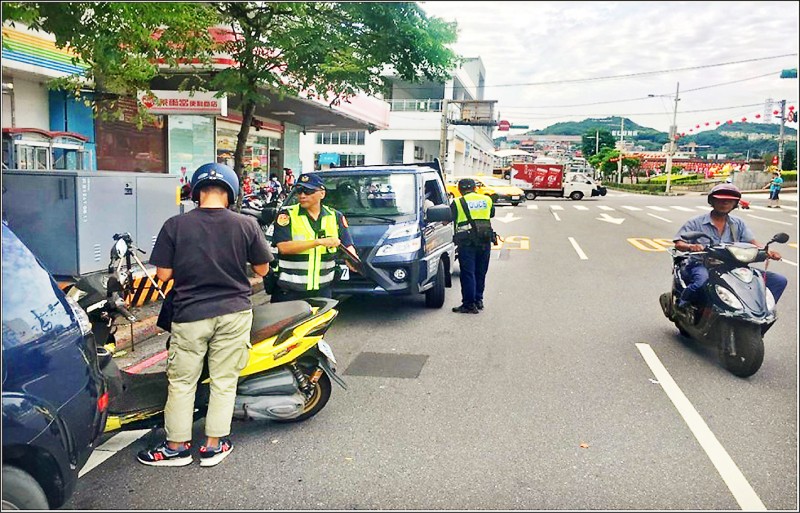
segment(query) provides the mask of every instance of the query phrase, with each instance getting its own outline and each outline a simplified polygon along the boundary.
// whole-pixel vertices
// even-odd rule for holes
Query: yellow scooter
[[[234,419],[264,419],[280,422],[298,422],[313,417],[326,406],[332,391],[332,380],[346,390],[346,384],[336,373],[336,360],[332,350],[323,337],[338,313],[335,307],[339,302],[325,297],[271,304],[254,307],[248,363],[240,375],[234,410]],[[106,343],[113,339],[115,319],[121,315],[131,320],[136,320],[121,298],[126,290],[125,284],[131,275],[129,266],[117,265],[125,259],[128,263],[135,248],[128,234],[120,234],[111,252],[110,276],[106,282],[105,300],[94,302],[99,298],[103,280],[81,280],[67,292],[80,302],[84,300],[93,304],[84,306],[96,335],[102,334],[96,341],[99,366],[106,379],[109,396],[108,414],[105,432],[163,427],[163,414],[167,399],[168,381],[165,372],[134,374],[123,371],[118,368]],[[210,393],[207,364],[200,377],[195,402],[195,420],[205,416]]]

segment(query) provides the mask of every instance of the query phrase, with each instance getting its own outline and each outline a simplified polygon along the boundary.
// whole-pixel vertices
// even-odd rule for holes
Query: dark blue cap
[[[296,187],[305,187],[310,189],[319,190],[326,190],[324,183],[322,179],[318,174],[314,173],[306,173],[299,176],[295,184]]]

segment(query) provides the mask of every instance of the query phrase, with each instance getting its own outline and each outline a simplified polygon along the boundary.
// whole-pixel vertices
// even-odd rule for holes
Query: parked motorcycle
[[[332,380],[346,390],[346,384],[336,373],[336,359],[331,348],[323,337],[338,314],[335,300],[324,298],[302,300],[253,307],[253,320],[248,364],[241,372],[235,401],[234,418],[245,420],[265,419],[280,422],[298,422],[311,418],[326,406],[332,391]],[[79,281],[66,292],[85,307],[96,336],[98,359],[109,390],[108,418],[105,431],[155,428],[163,426],[163,413],[167,398],[168,381],[165,372],[131,374],[118,368],[106,344],[113,340],[116,321],[121,315],[134,322],[135,318],[127,308],[124,298],[127,282],[131,277],[130,262],[136,251],[129,234],[118,234],[111,253],[110,276],[93,276]],[[207,363],[200,377],[195,404],[195,420],[205,415],[210,394]]]
[[[777,233],[762,250],[753,244],[742,242],[711,245],[701,252],[683,252],[672,248],[670,252],[673,258],[673,282],[671,291],[661,295],[659,299],[664,315],[673,322],[683,336],[717,348],[720,361],[727,370],[738,377],[748,377],[757,372],[762,364],[764,356],[763,336],[777,320],[774,297],[766,287],[764,270],[751,267],[752,263],[768,261],[768,246],[773,243],[786,243],[790,237],[785,233]],[[702,290],[703,299],[701,308],[692,305],[682,308],[677,307],[678,299],[687,285],[680,272],[690,255],[703,255],[703,264],[709,269],[709,279]],[[695,243],[707,236],[701,232],[689,232],[683,237],[689,242]]]

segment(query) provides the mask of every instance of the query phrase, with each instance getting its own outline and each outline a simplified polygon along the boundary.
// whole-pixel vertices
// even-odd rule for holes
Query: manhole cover
[[[345,375],[402,378],[417,378],[419,375],[429,355],[427,355],[361,352],[353,361],[344,373]]]

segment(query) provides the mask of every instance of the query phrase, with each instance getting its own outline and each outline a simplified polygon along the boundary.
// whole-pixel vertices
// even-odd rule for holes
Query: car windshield
[[[374,216],[393,217],[412,215],[417,211],[417,189],[415,183],[415,175],[408,173],[386,174],[366,173],[362,175],[351,174],[345,175],[331,175],[321,172],[327,192],[323,204],[340,211],[350,217]],[[293,192],[286,200],[285,205],[291,205],[297,203],[297,197]]]
[[[481,178],[482,182],[489,186],[508,186],[510,185],[508,181],[498,178]]]

